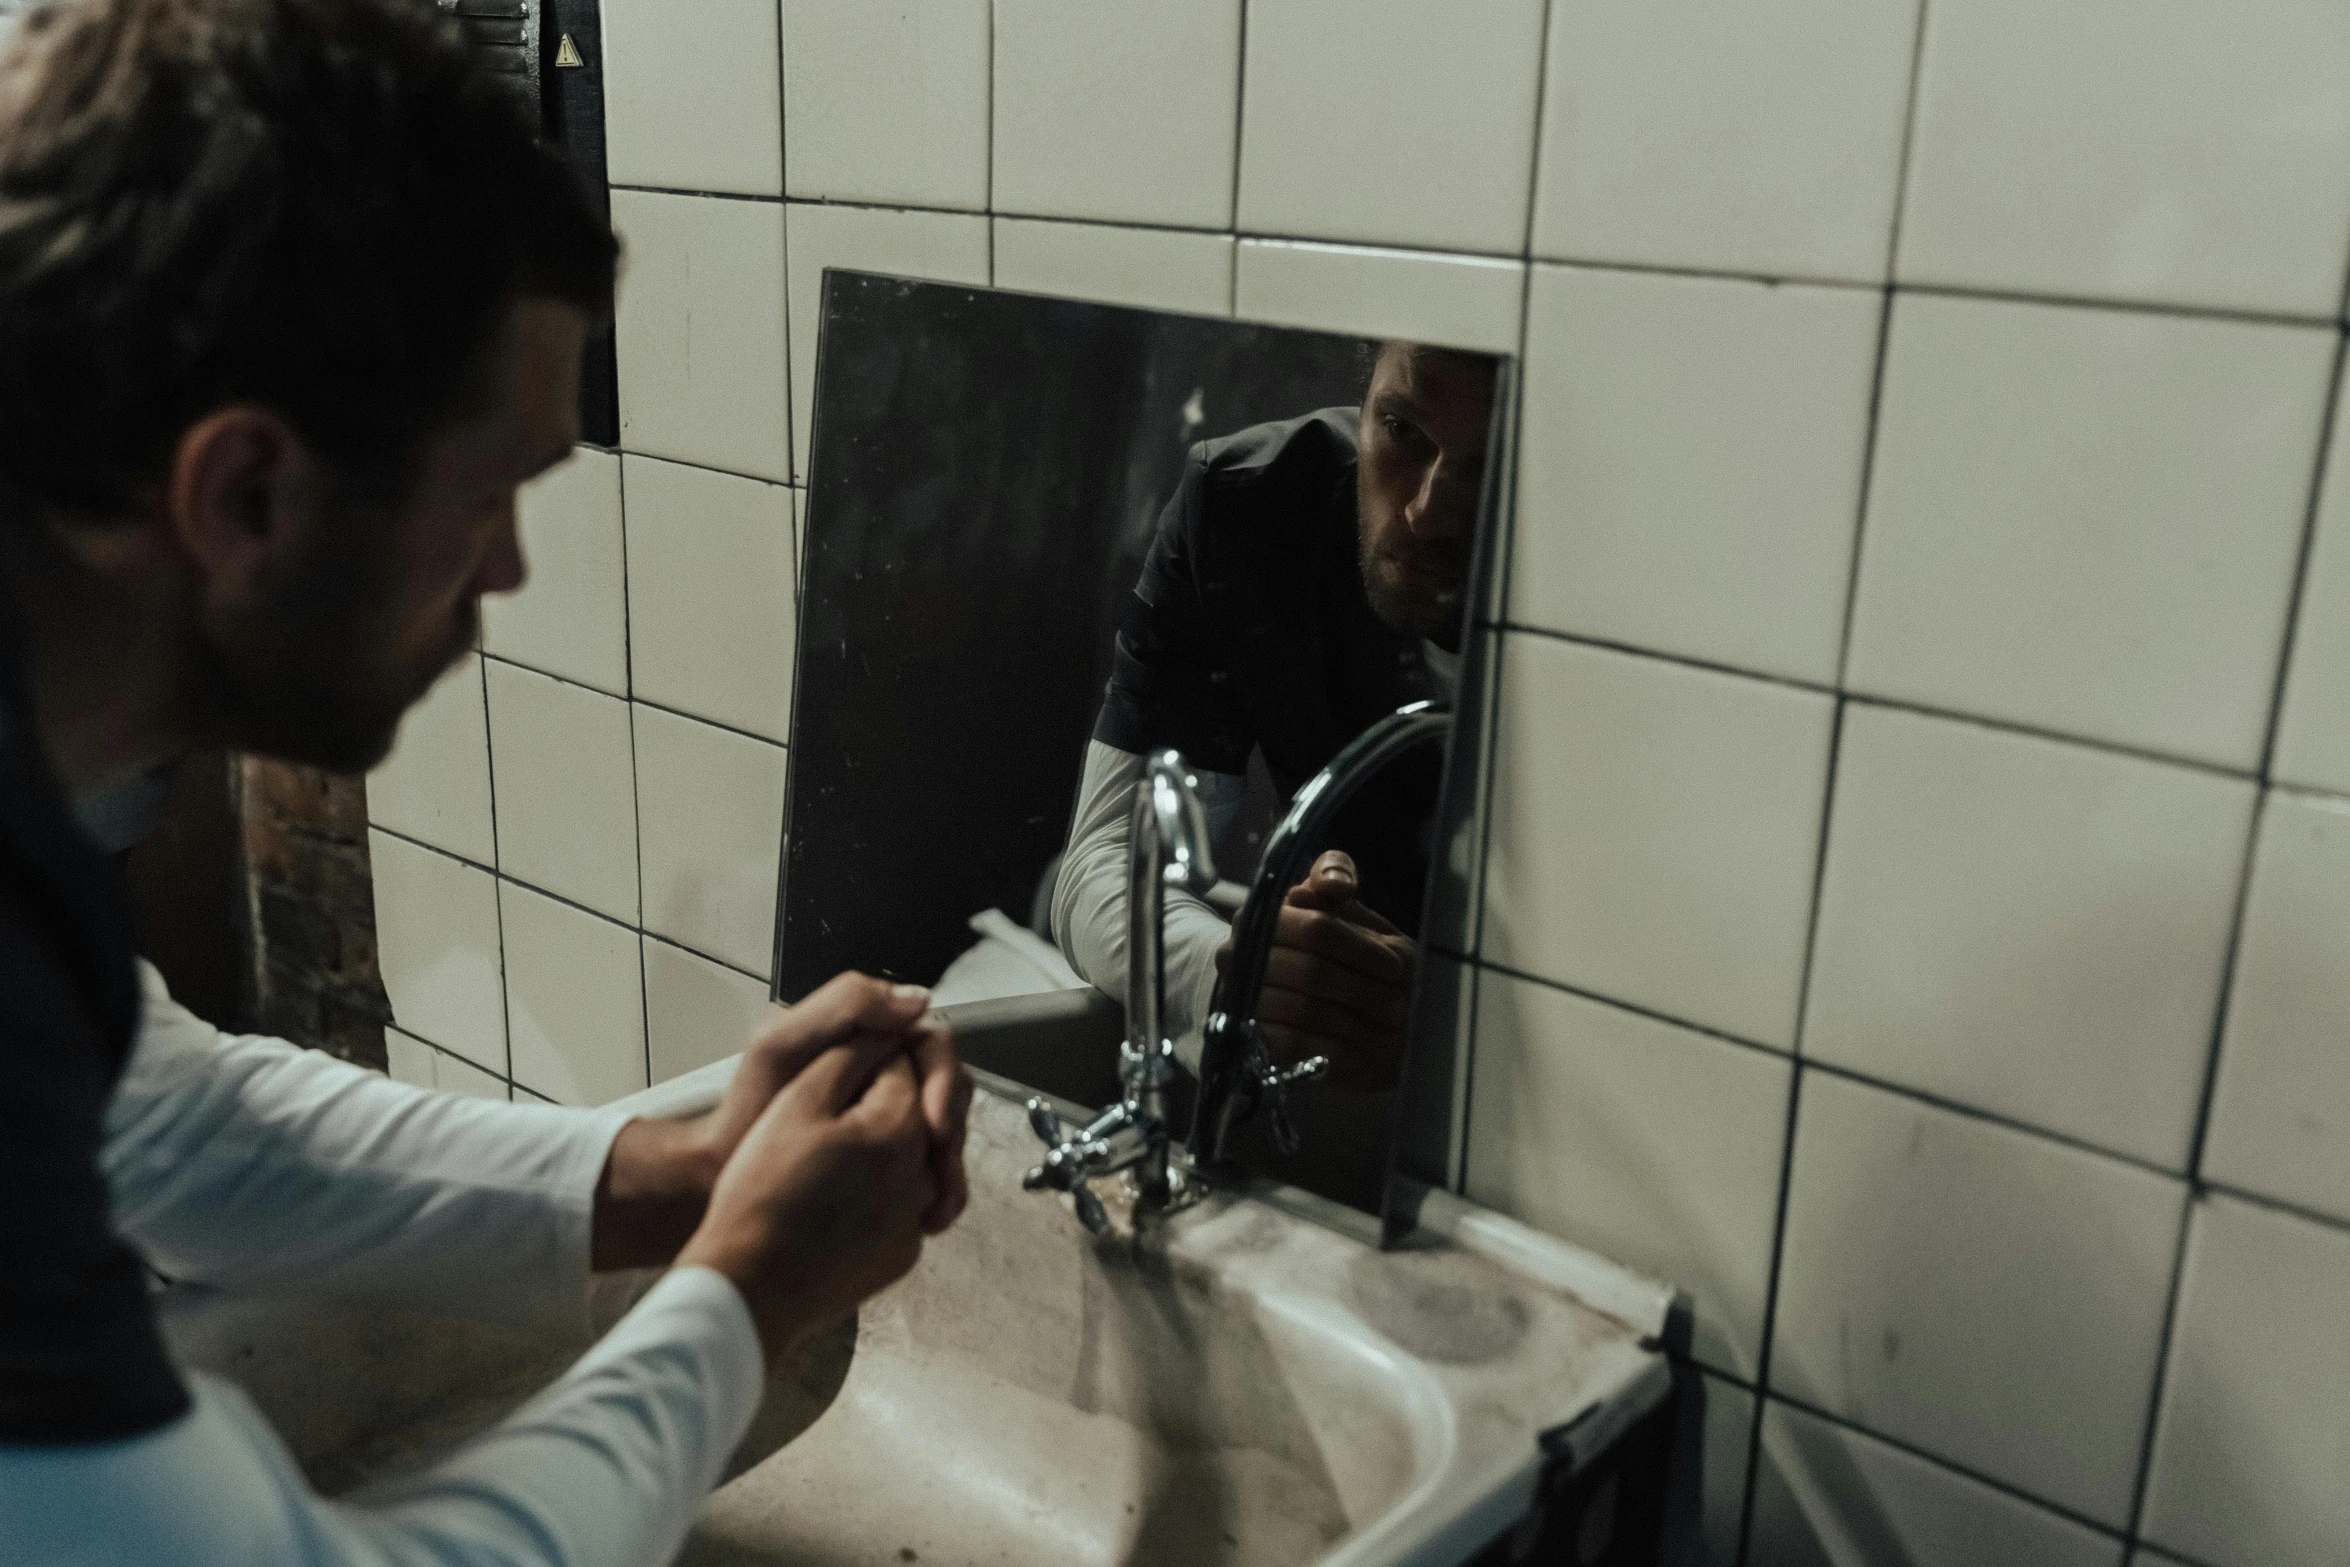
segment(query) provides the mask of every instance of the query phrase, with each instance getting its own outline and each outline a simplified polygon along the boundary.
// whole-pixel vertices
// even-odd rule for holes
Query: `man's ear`
[[[207,595],[241,596],[309,527],[325,491],[325,471],[309,447],[283,418],[269,409],[239,403],[210,412],[184,431],[174,451],[164,497],[166,526],[178,546],[199,569]]]

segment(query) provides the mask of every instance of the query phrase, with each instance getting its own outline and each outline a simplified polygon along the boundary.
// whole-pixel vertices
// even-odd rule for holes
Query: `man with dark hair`
[[[125,890],[107,856],[126,794],[183,751],[219,745],[348,770],[380,760],[403,712],[475,638],[479,598],[522,583],[514,492],[573,446],[582,337],[611,292],[616,247],[566,167],[427,0],[77,0],[27,15],[0,64],[0,1192],[0,1562],[649,1564],[670,1554],[760,1400],[763,1366],[903,1272],[965,1200],[959,1145],[970,1083],[921,992],[844,975],[793,1010],[753,1047],[716,1111],[676,1122],[433,1096],[277,1041],[223,1037],[178,1008],[136,952]],[[141,1255],[174,1278],[237,1287],[388,1291],[523,1313],[578,1305],[587,1268],[678,1264],[572,1372],[516,1417],[373,1509],[320,1502],[232,1386],[172,1366],[150,1308]]]

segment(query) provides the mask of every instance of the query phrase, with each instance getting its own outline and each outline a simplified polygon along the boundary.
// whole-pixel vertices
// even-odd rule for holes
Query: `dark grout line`
[[[480,679],[484,716],[482,735],[489,792],[492,858],[499,856],[497,793],[495,781],[495,751],[490,718],[487,673],[490,656],[477,650],[477,673]],[[498,944],[498,970],[500,982],[499,1032],[506,1059],[506,1073],[510,1082],[512,1069],[512,1052],[502,904],[493,896],[493,915],[496,925]]]
[[[630,461],[650,461],[685,467],[772,488],[792,489],[800,487],[792,482],[720,467],[707,463],[624,446],[608,449],[625,464]]]
[[[641,707],[692,722],[752,741],[776,751],[788,751],[788,743],[731,724],[638,696],[619,696],[602,688],[549,672],[507,657],[482,654],[485,664],[492,662],[634,707]],[[634,758],[632,729],[632,788]]]
[[[1771,1056],[1783,1061],[1795,1061],[1797,1052],[1788,1047],[1769,1045],[1668,1013],[1481,957],[1468,960],[1487,971],[1564,994],[1614,1010],[1691,1033],[1722,1044]]]
[[[2350,1233],[2350,1214],[2336,1215],[2289,1200],[2267,1195],[2220,1181],[2197,1179],[2195,1195],[2197,1200],[2213,1196],[2225,1197],[2285,1217],[2316,1225],[2329,1231]]]
[[[1878,338],[1869,396],[1864,417],[1864,438],[1847,567],[1847,581],[1839,638],[1836,684],[1839,691],[1848,687],[1853,626],[1855,622],[1869,511],[1874,479],[1893,314],[1894,291],[1888,286],[1884,291],[1880,309]]]
[[[1232,150],[1228,232],[1237,237],[1239,230],[1239,213],[1247,83],[1247,51],[1250,22],[1249,0],[1239,0],[1235,76],[1234,132]],[[1230,309],[1237,314],[1237,286],[1235,281]],[[1237,254],[1234,271],[1237,276]]]
[[[2280,737],[2285,699],[2290,685],[2291,664],[2299,633],[2302,600],[2307,584],[2326,486],[2345,365],[2345,339],[2338,328],[2331,369],[2322,403],[2312,475],[2290,592],[2287,601],[2284,627],[2258,769],[2263,783],[2273,781],[2276,748]]]

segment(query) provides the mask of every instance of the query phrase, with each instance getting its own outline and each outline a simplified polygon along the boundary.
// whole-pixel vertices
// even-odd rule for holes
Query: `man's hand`
[[[913,1064],[897,1037],[859,1033],[827,1049],[790,1081],[753,1122],[715,1184],[706,1216],[677,1259],[680,1266],[709,1266],[733,1281],[749,1307],[771,1364],[807,1335],[832,1323],[913,1267],[939,1193],[933,1178],[932,1146]]]
[[[969,1196],[961,1158],[972,1086],[945,1022],[928,1013],[928,991],[843,973],[791,1008],[774,1013],[772,1023],[753,1041],[719,1105],[698,1118],[630,1121],[616,1139],[596,1195],[590,1260],[598,1271],[667,1263],[702,1220],[707,1199],[723,1167],[771,1101],[822,1053],[859,1033],[896,1038],[911,1060],[930,1146],[936,1200],[924,1219],[929,1234],[945,1229],[960,1214]]]
[[[1415,943],[1359,899],[1359,880],[1350,856],[1333,849],[1320,856],[1306,878],[1288,892],[1279,916],[1258,1010],[1258,1021],[1275,1056],[1287,1064],[1319,1053],[1330,1058],[1332,1086],[1356,1093],[1392,1088],[1399,1072],[1416,962]],[[1216,952],[1219,973],[1229,965],[1230,939]]]

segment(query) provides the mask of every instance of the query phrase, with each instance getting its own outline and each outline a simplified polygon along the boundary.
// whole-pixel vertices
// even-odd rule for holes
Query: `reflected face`
[[[1383,622],[1399,631],[1430,638],[1448,647],[1457,645],[1487,444],[1495,373],[1494,361],[1473,355],[1391,342],[1382,347],[1363,406],[1359,437],[1358,508],[1361,573],[1372,608]]]
[[[203,653],[230,744],[339,771],[363,771],[387,755],[401,717],[476,640],[482,596],[517,589],[526,577],[515,521],[519,485],[568,455],[577,439],[576,392],[587,318],[573,305],[525,297],[513,304],[485,355],[470,399],[454,418],[425,439],[403,493],[389,501],[365,500],[342,491],[320,498],[278,560],[239,602],[220,606],[205,628]]]

